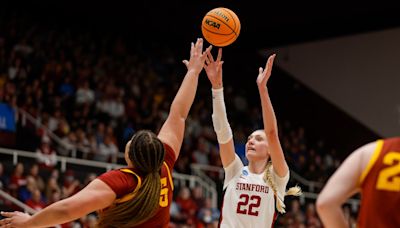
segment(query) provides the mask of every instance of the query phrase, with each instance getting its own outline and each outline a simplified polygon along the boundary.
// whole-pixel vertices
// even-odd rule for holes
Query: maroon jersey
[[[175,161],[175,154],[172,148],[166,144],[164,144],[166,152],[163,166],[162,166],[160,175],[161,185],[159,208],[156,214],[152,218],[136,227],[168,227],[170,219],[170,206],[173,199],[173,190],[172,171]],[[141,185],[142,178],[139,172],[134,168],[124,168],[122,169],[110,171],[98,177],[101,180],[107,184],[117,194],[116,204],[130,200],[135,196]]]
[[[376,148],[367,166],[363,172],[360,179],[361,189],[361,209],[359,213],[358,223],[359,227],[383,228],[394,227],[400,227],[400,138],[390,138],[385,140],[378,140]]]

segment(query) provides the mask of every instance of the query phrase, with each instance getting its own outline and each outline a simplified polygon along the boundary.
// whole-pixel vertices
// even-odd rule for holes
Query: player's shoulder
[[[384,142],[386,143],[390,143],[393,144],[391,143],[399,144],[400,142],[400,137],[392,137],[384,139]]]
[[[123,167],[125,168],[115,169],[111,170],[104,173],[103,172],[102,176],[106,175],[104,176],[119,176],[124,175],[124,172],[120,170],[123,169],[130,169],[127,167]]]
[[[171,146],[166,143],[163,142],[163,143],[165,150],[166,154],[169,154],[175,158],[175,152]]]
[[[113,180],[120,179],[131,179],[132,177],[132,175],[137,177],[140,178],[140,176],[134,168],[129,167],[126,167],[118,169],[112,170],[111,170],[105,173],[100,176],[100,179],[115,179]]]
[[[379,140],[373,141],[365,144],[356,149],[353,153],[356,156],[364,157],[366,155],[369,157],[374,151],[380,148],[383,144],[384,140],[380,139]]]
[[[176,154],[172,147],[166,143],[163,142],[163,143],[165,150],[165,156],[164,160],[167,164],[170,169],[172,169],[173,168],[177,158],[176,155]]]

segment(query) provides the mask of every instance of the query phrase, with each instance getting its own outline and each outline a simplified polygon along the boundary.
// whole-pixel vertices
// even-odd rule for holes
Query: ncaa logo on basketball
[[[220,28],[220,24],[216,22],[209,19],[206,19],[205,23],[208,25],[218,29]]]

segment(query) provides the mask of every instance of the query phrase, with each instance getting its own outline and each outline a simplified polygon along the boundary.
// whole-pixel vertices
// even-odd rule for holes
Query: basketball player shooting
[[[285,195],[301,195],[300,187],[291,188],[288,192],[284,192],[289,179],[289,169],[282,150],[278,136],[278,129],[275,114],[268,94],[267,83],[270,77],[275,55],[271,55],[268,60],[264,69],[260,67],[258,76],[256,80],[261,100],[263,119],[265,129],[255,130],[248,138],[246,145],[246,156],[249,161],[249,165],[245,167],[235,151],[232,132],[227,117],[223,94],[222,69],[222,50],[220,47],[216,61],[208,50],[207,55],[206,63],[204,67],[212,87],[212,101],[213,111],[212,118],[214,127],[220,147],[220,155],[225,172],[224,189],[225,193],[221,219],[220,224],[222,228],[229,227],[271,227],[274,221],[276,208],[281,214],[285,212],[284,199]]]

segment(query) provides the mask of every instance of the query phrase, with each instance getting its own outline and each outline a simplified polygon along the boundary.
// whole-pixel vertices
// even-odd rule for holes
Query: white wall
[[[264,54],[277,53],[276,64],[291,74],[303,83],[362,123],[384,137],[400,135],[400,28],[382,31],[356,35],[315,42],[300,44],[263,51]]]

